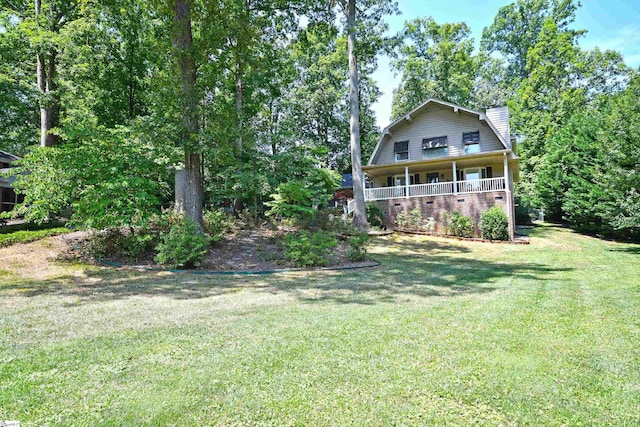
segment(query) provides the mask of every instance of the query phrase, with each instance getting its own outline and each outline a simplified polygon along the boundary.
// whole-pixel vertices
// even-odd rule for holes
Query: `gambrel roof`
[[[424,110],[429,106],[433,104],[439,105],[451,108],[453,112],[457,113],[462,112],[477,116],[480,121],[484,121],[495,135],[505,150],[513,150],[510,142],[508,109],[505,107],[495,108],[484,112],[472,110],[462,106],[433,98],[430,98],[423,103],[403,116],[384,128],[371,156],[367,165],[371,165],[373,160],[376,156],[381,148],[384,140],[387,135],[392,135],[392,131],[399,126],[411,122],[413,117]]]

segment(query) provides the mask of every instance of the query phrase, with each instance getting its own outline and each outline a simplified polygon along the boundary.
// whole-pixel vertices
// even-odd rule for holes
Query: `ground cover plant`
[[[61,227],[57,227],[55,228],[37,230],[21,230],[8,233],[4,233],[0,234],[0,247],[13,245],[19,243],[26,243],[35,241],[46,237],[68,233],[72,230]]]
[[[57,258],[63,247],[59,237],[0,250],[0,419],[20,420],[22,425],[577,425],[637,425],[640,421],[640,339],[640,246],[599,240],[547,225],[530,230],[531,245],[497,245],[424,236],[394,234],[374,239],[368,252],[382,264],[379,268],[341,272],[293,272],[270,275],[209,276],[187,273],[149,272],[113,270]]]

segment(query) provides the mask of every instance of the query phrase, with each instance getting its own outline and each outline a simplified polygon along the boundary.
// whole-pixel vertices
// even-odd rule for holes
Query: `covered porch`
[[[407,162],[381,166],[367,166],[363,168],[368,178],[369,184],[365,190],[365,200],[370,201],[404,198],[426,197],[502,191],[510,191],[513,180],[513,169],[509,166],[508,155],[494,156],[479,156],[471,158],[447,159],[442,159],[435,161]]]

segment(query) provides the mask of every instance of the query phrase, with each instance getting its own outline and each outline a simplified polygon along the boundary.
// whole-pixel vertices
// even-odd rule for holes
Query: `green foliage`
[[[8,233],[0,234],[0,247],[8,246],[19,243],[26,243],[42,239],[46,237],[68,233],[72,230],[65,228],[51,228],[32,231],[24,230]]]
[[[373,227],[382,227],[384,223],[384,217],[383,212],[379,205],[374,202],[370,202],[366,204],[366,208],[367,220],[369,224]]]
[[[357,262],[364,261],[367,255],[367,246],[370,240],[369,236],[365,233],[361,232],[354,236],[348,238],[347,241],[350,247],[347,255],[349,260],[353,262]]]
[[[468,105],[471,98],[478,67],[472,55],[473,49],[473,40],[470,36],[471,31],[466,23],[447,23],[439,25],[432,17],[416,19],[406,22],[401,37],[404,43],[400,48],[400,57],[392,66],[403,75],[399,88],[394,93],[392,113],[393,118],[398,118],[431,97],[464,105]]]
[[[451,221],[451,215],[450,213],[446,211],[442,211],[441,213],[440,220],[442,224],[443,230],[445,235],[447,235],[450,233]]]
[[[479,226],[482,238],[492,240],[509,240],[508,217],[502,208],[498,206],[494,206],[482,214],[481,215]]]
[[[323,266],[328,264],[328,257],[333,249],[337,246],[338,242],[332,233],[320,230],[314,233],[304,230],[299,233],[291,234],[287,235],[285,239],[285,257],[294,263],[295,267],[318,266]]]
[[[273,199],[271,202],[264,203],[271,208],[267,212],[267,216],[273,216],[281,218],[295,218],[300,219],[312,216],[314,212],[313,205],[313,192],[305,187],[301,183],[291,181],[279,185],[276,193],[272,195]]]
[[[143,226],[154,212],[158,212],[163,199],[168,193],[168,182],[167,158],[161,157],[164,153],[139,138],[128,128],[109,129],[87,122],[85,127],[77,129],[64,137],[70,142],[60,146],[35,149],[19,162],[19,167],[11,170],[18,174],[15,187],[25,195],[25,202],[13,210],[15,215],[23,215],[27,221],[43,222],[54,216],[62,214],[71,206],[70,223],[87,228]]]
[[[84,254],[88,256],[97,258],[114,257],[122,257],[137,260],[142,255],[153,248],[156,243],[156,236],[147,232],[143,232],[135,234],[130,230],[124,230],[117,228],[108,228],[93,233],[84,241],[81,249]]]
[[[206,236],[200,232],[197,224],[188,218],[185,217],[181,223],[175,224],[171,227],[169,233],[161,237],[161,242],[156,246],[157,254],[155,258],[159,263],[174,267],[178,267],[191,268],[200,263],[208,251],[209,247],[209,242]]]
[[[472,218],[462,215],[459,211],[454,211],[451,216],[451,222],[449,228],[450,233],[455,236],[459,237],[463,237],[467,238],[472,237],[473,233],[473,222]]]
[[[409,229],[417,230],[422,229],[423,225],[423,220],[422,213],[419,208],[415,208],[408,212],[405,211],[399,212],[396,218],[396,222],[400,228]]]
[[[203,223],[205,232],[207,233],[211,241],[218,241],[220,240],[233,229],[235,222],[233,216],[227,213],[222,209],[215,210],[208,210],[203,213]]]

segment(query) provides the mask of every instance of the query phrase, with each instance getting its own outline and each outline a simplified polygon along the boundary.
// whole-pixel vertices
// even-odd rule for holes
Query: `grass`
[[[638,425],[640,421],[640,246],[598,240],[546,225],[531,230],[532,245],[496,245],[417,236],[389,236],[376,239],[370,253],[383,264],[375,269],[328,273],[290,273],[265,276],[211,276],[110,270],[42,257],[37,273],[20,257],[10,258],[8,248],[1,249],[0,284],[0,419],[19,419],[23,425],[550,425]]]

